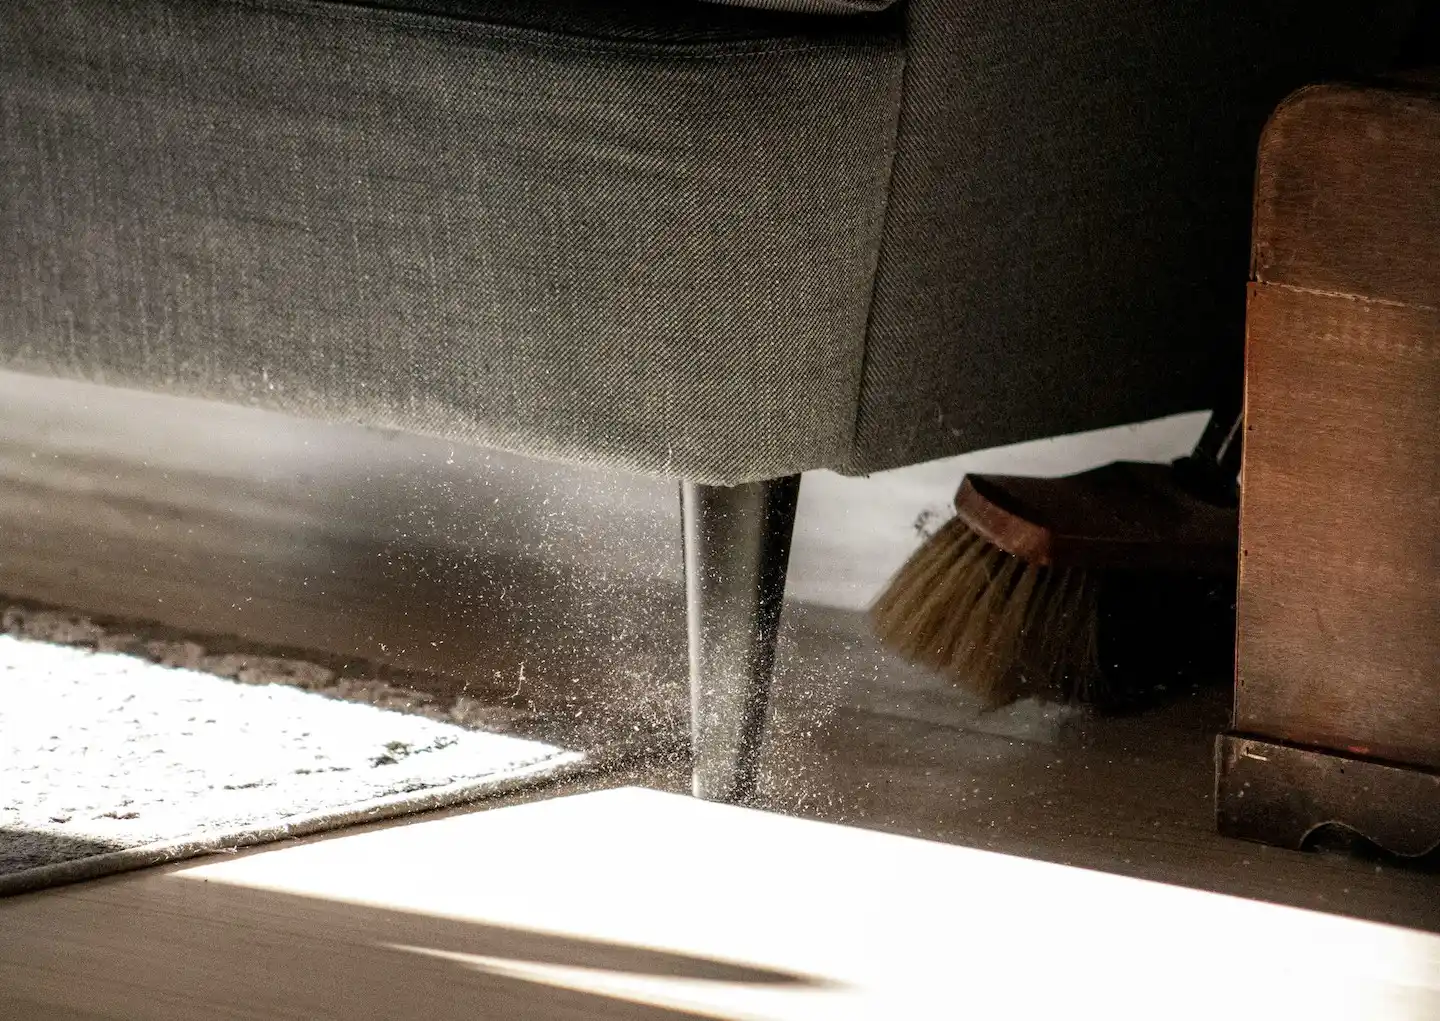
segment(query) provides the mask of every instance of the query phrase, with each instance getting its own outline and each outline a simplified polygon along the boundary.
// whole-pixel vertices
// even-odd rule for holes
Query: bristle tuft
[[[976,693],[989,705],[1001,705],[1025,694],[1042,693],[1083,700],[1093,696],[1099,680],[1098,631],[1098,586],[1092,573],[1076,568],[1054,568],[1032,565],[995,547],[956,518],[916,549],[871,608],[871,620],[877,634],[888,647],[911,661],[930,667]]]

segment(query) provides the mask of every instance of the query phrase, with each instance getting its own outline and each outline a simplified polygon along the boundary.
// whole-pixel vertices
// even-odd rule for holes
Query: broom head
[[[1099,651],[1100,592],[1108,571],[1165,572],[1223,576],[1235,571],[1238,522],[1235,509],[1202,501],[1183,488],[1169,465],[1119,462],[1076,475],[1054,480],[977,474],[965,479],[956,498],[956,516],[918,548],[871,607],[871,622],[882,641],[905,658],[934,669],[977,693],[988,705],[1003,704],[1025,694],[1059,694],[1069,699],[1093,700],[1103,680]]]

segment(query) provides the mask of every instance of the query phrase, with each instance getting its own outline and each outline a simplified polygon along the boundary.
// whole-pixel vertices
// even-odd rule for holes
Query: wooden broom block
[[[997,475],[969,475],[964,481],[955,500],[957,515],[968,527],[995,546],[1028,562],[1048,566],[1078,566],[1098,570],[1174,571],[1226,576],[1236,569],[1236,509],[1205,502],[1183,489],[1170,465],[1128,462],[1116,462],[1063,480]]]

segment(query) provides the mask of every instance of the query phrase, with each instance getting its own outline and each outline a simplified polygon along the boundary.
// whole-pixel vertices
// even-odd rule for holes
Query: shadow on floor
[[[120,880],[14,898],[2,907],[6,937],[0,959],[0,983],[13,1003],[37,1018],[65,1010],[139,1019],[170,1016],[189,1003],[200,1017],[206,1004],[235,1003],[246,1017],[371,1017],[587,1019],[621,1018],[638,1021],[703,1017],[672,1005],[693,983],[823,989],[827,980],[669,951],[198,880],[171,874],[140,884]],[[423,863],[375,862],[375,869],[424,868]],[[672,1006],[647,1002],[646,989],[660,989]],[[504,880],[476,874],[476,883]]]

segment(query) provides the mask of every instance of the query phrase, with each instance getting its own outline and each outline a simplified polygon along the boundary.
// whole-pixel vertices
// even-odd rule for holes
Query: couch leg
[[[688,623],[692,715],[693,793],[703,799],[728,802],[747,800],[755,788],[761,738],[766,715],[800,479],[799,475],[768,482],[726,488],[684,482],[681,488]]]

